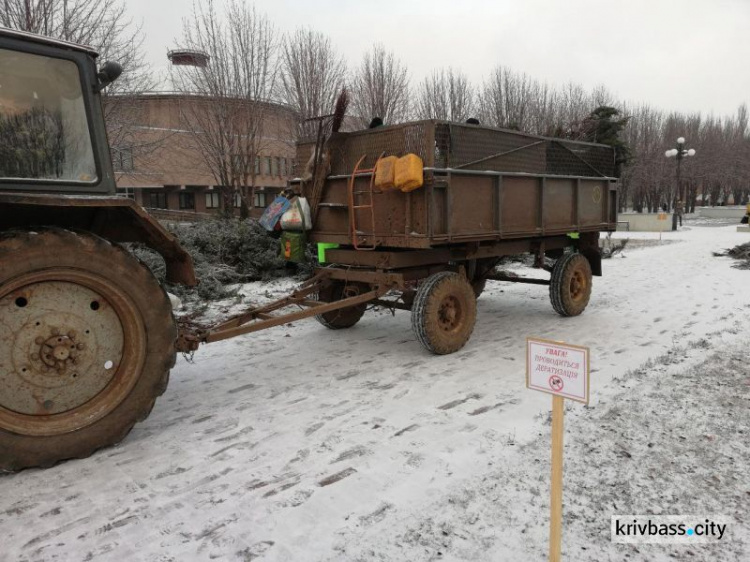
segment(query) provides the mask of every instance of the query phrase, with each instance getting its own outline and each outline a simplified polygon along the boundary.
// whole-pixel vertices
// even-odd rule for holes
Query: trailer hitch
[[[178,352],[191,353],[197,350],[200,344],[219,341],[281,325],[328,312],[375,301],[392,289],[387,285],[375,285],[367,292],[346,297],[334,302],[320,302],[313,296],[330,283],[331,270],[321,269],[311,278],[305,282],[289,295],[268,304],[250,309],[214,326],[208,327],[196,324],[187,319],[178,320],[178,337],[175,345]],[[288,307],[296,308],[291,312],[272,313]]]
[[[199,331],[194,331],[189,328],[183,327],[181,326],[178,331],[178,336],[174,346],[179,353],[190,354],[196,351],[202,341],[203,341]]]

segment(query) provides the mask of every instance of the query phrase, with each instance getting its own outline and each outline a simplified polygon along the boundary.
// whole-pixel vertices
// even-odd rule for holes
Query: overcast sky
[[[621,99],[646,102],[666,110],[713,112],[720,115],[734,113],[739,104],[750,102],[750,0],[380,0],[363,2],[358,0],[276,0],[255,2],[256,7],[270,18],[281,33],[305,26],[327,34],[352,67],[376,41],[393,51],[410,70],[413,85],[435,69],[450,66],[462,70],[478,85],[498,63],[557,86],[572,81],[590,88],[602,84]],[[166,50],[179,44],[183,19],[190,16],[193,0],[126,0],[133,19],[143,23],[149,60],[156,69],[166,67]]]

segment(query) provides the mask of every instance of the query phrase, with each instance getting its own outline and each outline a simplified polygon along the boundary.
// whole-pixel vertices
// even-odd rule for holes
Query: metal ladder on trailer
[[[374,195],[379,192],[375,190],[375,172],[383,154],[381,154],[377,159],[373,168],[359,168],[366,158],[366,154],[358,160],[348,182],[348,194],[350,235],[353,247],[357,250],[368,251],[375,250],[377,246],[375,234],[375,224]],[[358,174],[371,174],[367,189],[356,190],[356,179]],[[358,223],[358,213],[369,210],[366,216],[369,221],[370,230],[363,230]]]

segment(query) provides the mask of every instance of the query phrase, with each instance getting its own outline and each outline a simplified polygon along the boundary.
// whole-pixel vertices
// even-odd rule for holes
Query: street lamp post
[[[692,157],[697,152],[693,149],[685,149],[685,137],[679,137],[676,142],[676,147],[665,152],[666,158],[676,158],[677,163],[676,174],[677,187],[673,201],[673,211],[672,230],[677,231],[677,202],[681,200],[683,207],[686,203],[684,190],[681,181],[681,162],[684,157]]]

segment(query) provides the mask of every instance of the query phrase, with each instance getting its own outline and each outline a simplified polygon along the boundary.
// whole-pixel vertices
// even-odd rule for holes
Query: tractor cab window
[[[97,175],[78,67],[73,61],[4,49],[0,49],[0,180],[55,180],[63,182],[96,182]]]

